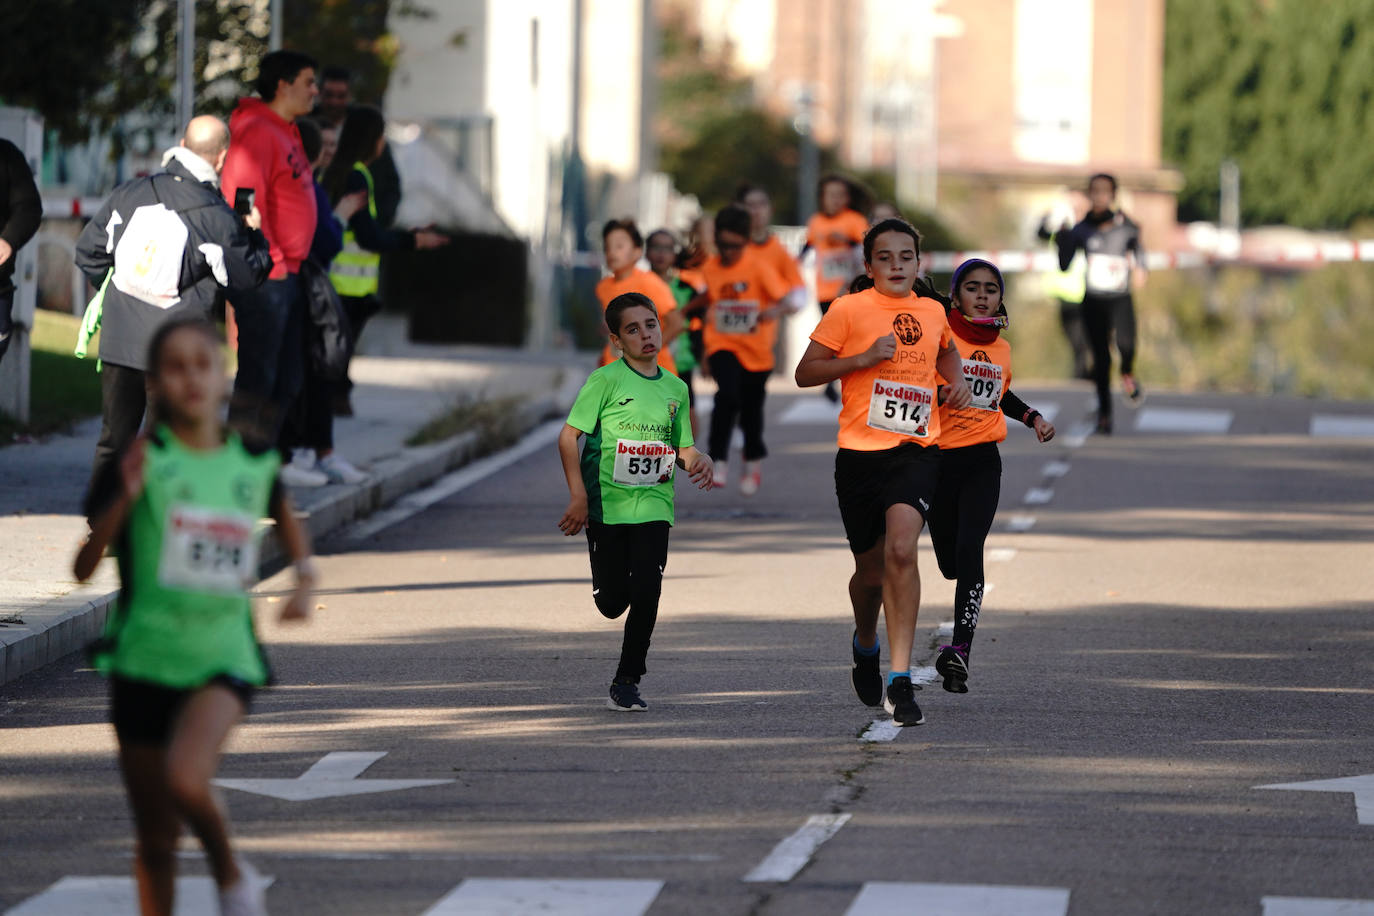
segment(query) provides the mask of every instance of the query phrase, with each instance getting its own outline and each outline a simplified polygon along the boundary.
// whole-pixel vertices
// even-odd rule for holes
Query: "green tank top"
[[[121,592],[103,637],[91,654],[97,671],[175,688],[195,688],[222,674],[259,686],[268,680],[268,667],[254,634],[249,589],[257,579],[260,521],[268,514],[280,459],[275,450],[259,455],[249,453],[235,433],[220,448],[209,451],[188,449],[163,425],[150,438],[145,458],[143,491],[131,508],[119,545]]]

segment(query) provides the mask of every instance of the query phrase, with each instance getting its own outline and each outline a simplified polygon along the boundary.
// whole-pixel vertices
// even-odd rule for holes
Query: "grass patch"
[[[511,396],[489,399],[480,393],[473,395],[464,395],[454,406],[432,419],[405,441],[407,446],[421,446],[445,440],[470,431],[477,431],[479,452],[486,453],[514,444],[524,431],[520,423],[522,396]]]
[[[31,334],[30,420],[27,425],[0,413],[0,447],[13,442],[17,436],[46,434],[67,429],[75,422],[101,413],[101,386],[95,358],[78,359],[73,352],[81,324],[80,317],[39,308]],[[92,343],[90,354],[97,353],[98,339]]]

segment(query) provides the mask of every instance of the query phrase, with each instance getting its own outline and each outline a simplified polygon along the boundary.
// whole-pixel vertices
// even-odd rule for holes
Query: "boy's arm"
[[[278,484],[272,503],[272,517],[276,523],[279,538],[294,563],[296,574],[296,584],[294,592],[282,610],[279,621],[307,620],[310,613],[311,594],[317,580],[308,533],[295,514],[288,492]]]
[[[891,360],[896,351],[896,334],[890,333],[876,339],[867,350],[849,357],[839,357],[835,351],[813,340],[809,344],[795,370],[794,377],[798,387],[814,387],[830,383],[854,371],[873,367],[885,359]]]
[[[950,340],[937,356],[936,368],[942,378],[951,380],[947,388],[947,393],[944,404],[952,409],[962,409],[971,403],[972,395],[963,373],[962,359],[956,346]]]
[[[580,532],[587,522],[588,510],[588,499],[584,483],[581,476],[577,444],[582,431],[566,423],[558,438],[558,449],[570,495],[570,501],[558,525],[565,535],[572,536]]]
[[[689,474],[689,479],[701,489],[709,489],[713,483],[713,462],[708,456],[701,452],[694,445],[678,448],[677,465]]]

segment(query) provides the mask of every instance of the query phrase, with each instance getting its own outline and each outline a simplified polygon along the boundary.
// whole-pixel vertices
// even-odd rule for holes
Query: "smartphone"
[[[242,216],[248,216],[251,212],[255,204],[255,189],[239,187],[235,192],[234,207],[235,212]]]

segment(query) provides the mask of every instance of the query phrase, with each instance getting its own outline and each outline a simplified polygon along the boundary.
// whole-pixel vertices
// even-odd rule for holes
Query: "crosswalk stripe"
[[[741,880],[747,882],[787,882],[803,869],[820,846],[836,834],[851,817],[849,813],[812,815],[801,828],[775,846],[768,856]]]
[[[1261,902],[1262,908],[1262,916],[1374,916],[1374,900],[1361,900],[1317,898],[1275,897],[1264,897]]]
[[[656,880],[534,879],[467,879],[427,911],[424,916],[532,916],[641,916],[653,904],[664,883]]]
[[[4,916],[108,916],[112,914],[138,912],[137,889],[133,879],[125,876],[65,876],[41,893],[8,910]],[[216,886],[210,877],[176,877],[176,916],[216,916],[219,912]],[[273,879],[264,877],[264,883],[270,886]]]
[[[1312,416],[1310,423],[1310,434],[1315,437],[1332,438],[1374,438],[1374,417],[1342,415],[1317,414]]]
[[[1137,431],[1148,432],[1205,433],[1217,434],[1228,432],[1234,417],[1233,411],[1202,408],[1142,408],[1137,415],[1135,427]]]
[[[975,913],[979,916],[1064,916],[1068,909],[1070,891],[1066,889],[1011,886],[939,884],[934,883],[870,882],[865,884],[846,912],[846,916],[866,916],[873,913],[898,912],[918,914]]]

